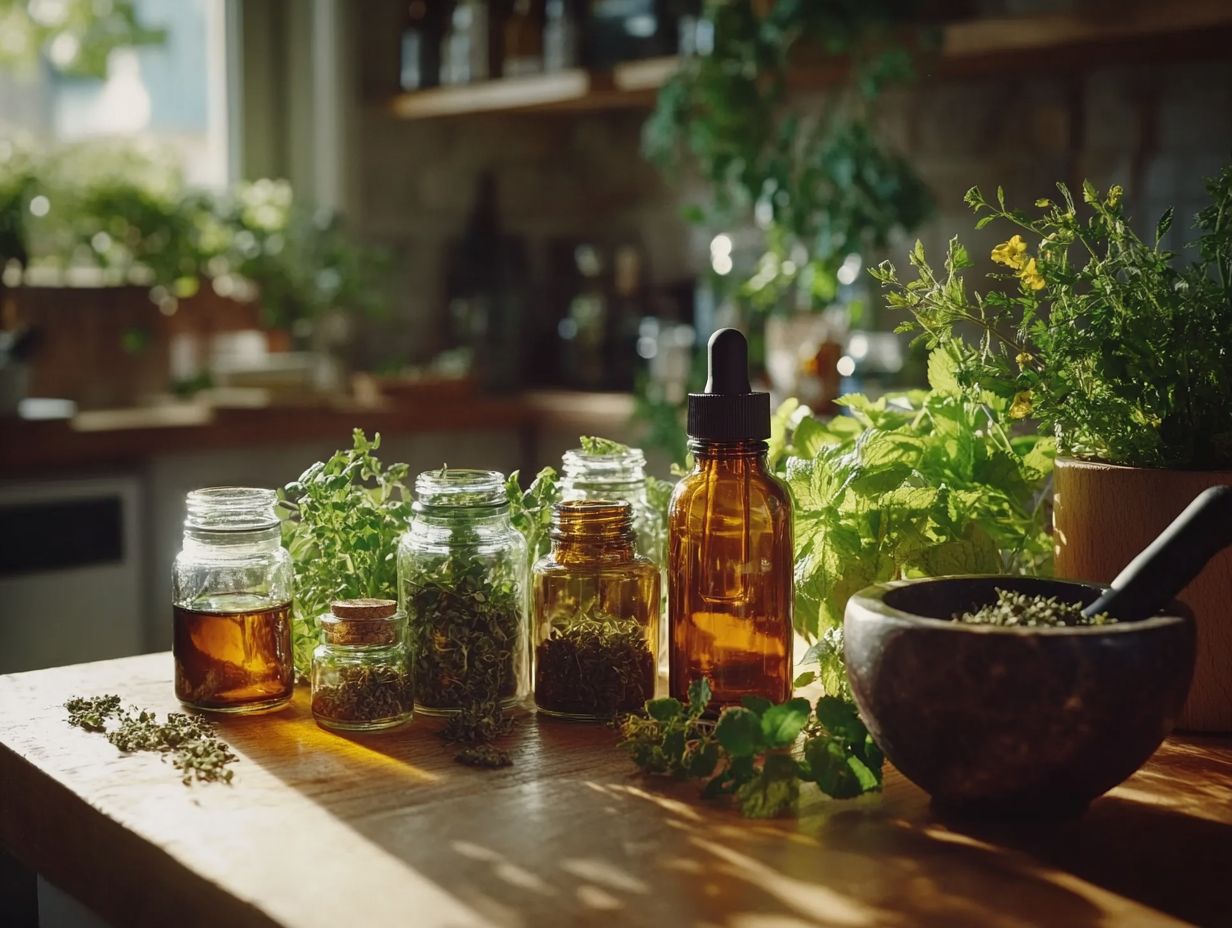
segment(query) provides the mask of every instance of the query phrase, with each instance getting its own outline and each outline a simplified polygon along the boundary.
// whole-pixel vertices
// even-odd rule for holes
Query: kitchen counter
[[[536,429],[584,431],[619,436],[628,431],[634,403],[630,395],[555,391],[540,391],[514,394],[433,397],[431,393],[374,404],[333,403],[224,408],[190,404],[82,412],[70,420],[33,421],[14,418],[0,419],[0,477],[23,477],[132,463],[152,454],[217,451],[320,441],[348,444],[352,427],[391,436],[470,431],[516,430],[530,443]]]
[[[172,711],[172,660],[166,653],[0,677],[0,841],[14,859],[0,876],[8,925],[21,926],[35,870],[118,926],[432,926],[649,925],[748,928],[896,926],[1153,925],[1226,923],[1228,866],[1232,858],[1232,739],[1171,738],[1136,776],[1098,801],[1079,822],[987,825],[946,822],[931,809],[927,796],[890,769],[884,793],[844,803],[808,794],[799,820],[750,821],[698,799],[696,786],[637,776],[607,728],[524,718],[510,740],[515,766],[490,772],[459,767],[425,719],[381,735],[344,737],[322,731],[311,721],[305,692],[278,714],[220,720],[219,731],[240,756],[233,783],[182,786],[174,769],[151,755],[121,755],[100,736],[69,727],[61,704],[71,696],[115,692],[134,705]]]

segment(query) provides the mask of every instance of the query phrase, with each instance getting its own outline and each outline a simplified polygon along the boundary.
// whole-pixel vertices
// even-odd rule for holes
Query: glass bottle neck
[[[621,538],[616,540],[572,539],[568,540],[554,539],[551,545],[551,556],[558,563],[564,565],[576,565],[592,563],[610,564],[631,561],[635,556],[635,545],[633,539]]]
[[[768,444],[764,441],[717,442],[689,439],[688,450],[693,454],[697,467],[704,469],[715,466],[734,466],[746,469],[756,469],[765,470],[767,465]]]

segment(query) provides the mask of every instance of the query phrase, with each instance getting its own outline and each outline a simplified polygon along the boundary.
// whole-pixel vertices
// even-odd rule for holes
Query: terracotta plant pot
[[[1215,485],[1232,485],[1232,471],[1181,471],[1132,468],[1058,458],[1054,476],[1054,537],[1057,577],[1107,584],[1202,491]],[[1191,691],[1176,725],[1192,731],[1232,732],[1232,548],[1217,555],[1178,598],[1192,610],[1197,622],[1197,658]]]

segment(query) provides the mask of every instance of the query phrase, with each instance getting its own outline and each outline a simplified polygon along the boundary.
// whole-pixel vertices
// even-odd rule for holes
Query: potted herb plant
[[[1059,200],[1037,199],[1035,214],[1008,207],[1000,188],[993,203],[973,187],[964,199],[980,217],[977,229],[997,222],[1014,232],[991,252],[996,287],[983,293],[968,290],[962,273],[973,265],[966,248],[952,238],[941,273],[931,268],[918,242],[909,259],[918,277],[904,282],[888,261],[873,274],[887,288],[889,304],[908,310],[914,319],[905,325],[953,357],[962,387],[1004,396],[1014,419],[1030,419],[1059,443],[1053,492],[1056,571],[1062,577],[1108,582],[1205,487],[1232,483],[1232,166],[1207,183],[1211,203],[1197,214],[1190,260],[1180,259],[1161,244],[1173,221],[1169,209],[1148,241],[1138,236],[1124,212],[1120,186],[1101,193],[1085,182],[1080,204],[1062,184]],[[1231,552],[1216,557],[1181,596],[1198,619],[1198,660],[1193,686],[1178,724],[1196,730],[1232,731],[1232,625],[1227,614],[1232,582]]]

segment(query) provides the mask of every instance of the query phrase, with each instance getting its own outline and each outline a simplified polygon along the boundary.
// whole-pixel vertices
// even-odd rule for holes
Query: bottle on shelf
[[[556,72],[577,67],[579,63],[579,48],[580,34],[575,0],[546,0],[544,14],[545,18],[543,34],[543,68],[545,72]]]
[[[424,0],[411,0],[406,5],[401,43],[400,76],[401,89],[408,92],[438,86],[441,78],[441,21],[442,5]]]
[[[506,0],[501,26],[500,71],[502,77],[515,77],[540,73],[544,71],[544,29],[543,4],[534,0]]]
[[[767,442],[771,432],[769,394],[751,391],[747,367],[748,345],[743,335],[734,329],[720,329],[709,340],[709,376],[704,392],[688,396],[688,444],[695,461],[692,471],[680,481],[670,502],[668,570],[669,602],[669,676],[671,696],[684,700],[691,681],[708,677],[713,691],[712,711],[739,704],[746,695],[781,701],[790,696],[792,683],[793,599],[792,513],[788,490],[767,468]]]

